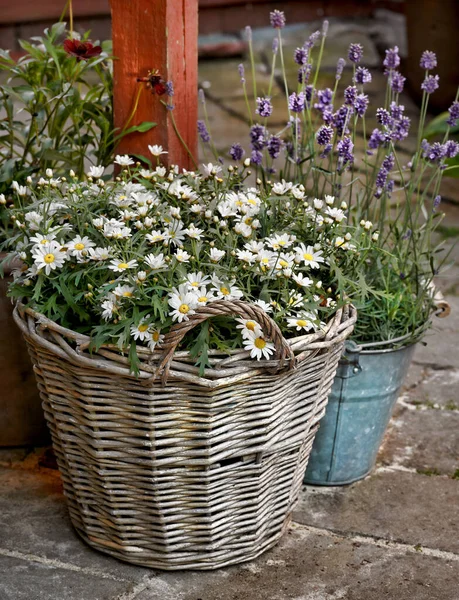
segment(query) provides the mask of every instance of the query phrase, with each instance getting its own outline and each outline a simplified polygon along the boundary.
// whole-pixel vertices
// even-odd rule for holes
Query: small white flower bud
[[[46,169],[45,173],[48,178],[52,178],[53,177],[53,173],[52,169],[48,168],[49,169]]]
[[[246,158],[244,161],[244,163],[243,163],[245,167],[249,167],[250,165],[250,158]]]

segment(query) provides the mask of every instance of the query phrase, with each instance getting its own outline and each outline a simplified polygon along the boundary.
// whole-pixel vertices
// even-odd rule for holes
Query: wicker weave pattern
[[[187,353],[174,351],[186,328],[177,326],[165,340],[164,355],[144,353],[140,378],[130,376],[126,360],[109,347],[90,356],[87,337],[66,330],[29,309],[19,308],[14,315],[25,336],[31,354],[66,493],[72,522],[81,536],[95,548],[132,563],[163,569],[210,569],[254,558],[277,542],[288,523],[300,489],[317,424],[323,413],[345,339],[355,323],[355,309],[340,311],[323,332],[302,336],[286,343],[271,318],[262,324],[276,342],[279,359],[257,362],[247,358],[247,352],[237,351],[230,355],[212,354],[213,367],[200,378]],[[242,302],[224,304],[225,314],[254,315],[254,308]],[[154,377],[160,373],[168,375],[167,384]],[[196,322],[213,315],[202,313]]]

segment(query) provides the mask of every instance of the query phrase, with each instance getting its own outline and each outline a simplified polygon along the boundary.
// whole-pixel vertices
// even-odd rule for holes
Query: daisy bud
[[[210,219],[212,216],[212,211],[210,210],[206,210],[204,216],[206,217],[204,218]]]
[[[29,175],[26,179],[27,184],[30,184],[28,185],[32,184],[32,179]]]
[[[321,289],[322,287],[322,280],[321,282],[320,280],[316,282],[316,287],[317,289]]]
[[[262,183],[261,179],[259,178],[258,177],[256,181],[257,185],[261,185]]]
[[[348,207],[347,203],[343,201],[340,206],[340,207],[342,210],[346,210]]]
[[[250,165],[250,158],[246,158],[244,161],[244,163],[243,163],[245,167],[249,167]]]
[[[46,169],[45,173],[48,178],[52,178],[53,177],[53,173],[52,169],[48,168],[49,169]]]
[[[219,221],[219,218],[216,216],[213,217],[213,222],[216,223],[220,222]]]
[[[75,172],[74,172],[72,168],[69,173],[70,177],[75,178],[76,176]]]
[[[362,219],[360,222],[360,226],[364,227],[365,225],[365,220]]]
[[[372,239],[373,241],[377,241],[379,238],[379,234],[378,232],[374,232],[372,235]]]
[[[228,168],[228,169],[229,172],[233,172],[234,170],[234,168],[231,164]]]
[[[352,239],[352,235],[348,232],[349,233],[346,233],[345,238],[348,242],[349,241]]]
[[[61,179],[64,183],[65,182],[67,181],[66,177],[63,176]]]
[[[19,257],[22,259],[20,260],[25,260],[27,259],[27,255],[26,252],[21,252],[19,255]]]
[[[0,203],[1,205],[5,205],[6,203],[6,199],[4,195],[5,194],[0,194]]]

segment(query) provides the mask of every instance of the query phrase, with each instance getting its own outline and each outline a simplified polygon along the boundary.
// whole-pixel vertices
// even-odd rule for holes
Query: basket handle
[[[175,350],[185,335],[192,329],[209,318],[222,315],[234,317],[238,316],[248,320],[255,320],[261,327],[265,335],[272,340],[275,346],[276,356],[280,360],[279,369],[283,366],[286,360],[289,359],[289,367],[294,368],[294,353],[274,320],[259,306],[238,300],[217,300],[197,309],[195,313],[190,316],[188,320],[174,325],[165,337],[163,344],[164,352],[159,366],[151,380],[155,380],[162,369],[162,384],[166,383]]]

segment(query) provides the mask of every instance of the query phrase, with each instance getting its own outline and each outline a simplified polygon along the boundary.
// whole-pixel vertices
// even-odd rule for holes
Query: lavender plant
[[[400,144],[409,136],[411,123],[400,100],[406,78],[399,72],[400,58],[397,47],[386,50],[383,66],[387,81],[384,106],[372,107],[366,89],[373,75],[362,63],[364,48],[359,44],[350,44],[347,57],[351,69],[344,71],[346,59],[338,58],[334,88],[319,89],[318,83],[322,57],[328,29],[327,22],[294,51],[293,59],[298,68],[296,82],[287,81],[282,39],[285,17],[279,10],[271,13],[271,24],[276,33],[273,43],[270,83],[262,95],[257,91],[250,31],[248,36],[253,88],[251,99],[244,65],[240,64],[241,83],[248,112],[250,149],[237,142],[230,148],[230,158],[237,162],[244,160],[252,165],[263,185],[269,187],[273,181],[288,181],[304,186],[310,202],[327,194],[337,198],[350,223],[355,226],[364,226],[373,231],[374,248],[366,255],[364,278],[374,292],[359,305],[359,318],[353,337],[359,344],[392,340],[407,344],[419,340],[429,326],[433,303],[433,280],[447,259],[447,253],[435,243],[435,231],[444,216],[439,210],[441,199],[439,193],[442,177],[455,167],[450,163],[459,154],[459,143],[447,138],[459,120],[458,95],[451,106],[441,141],[429,142],[423,136],[428,110],[429,99],[439,86],[439,77],[433,72],[437,65],[436,55],[428,50],[421,55],[420,66],[425,72],[420,118],[414,154],[409,161],[403,161],[398,151]],[[273,80],[280,68],[289,119],[279,131],[269,125],[274,119],[271,99]],[[207,123],[201,123],[199,133],[204,145],[214,149]],[[376,118],[377,126],[369,131],[367,124],[369,116]],[[363,152],[356,152],[356,142],[363,139]],[[350,70],[350,80],[345,81]]]

